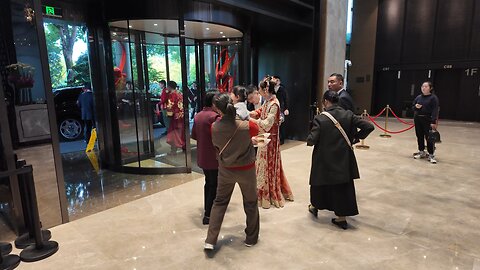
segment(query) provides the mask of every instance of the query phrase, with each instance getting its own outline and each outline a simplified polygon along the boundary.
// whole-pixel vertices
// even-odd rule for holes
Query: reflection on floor
[[[45,260],[30,264],[22,263],[20,269],[197,269],[374,269],[380,270],[415,269],[480,269],[480,232],[477,227],[480,222],[480,178],[479,165],[480,147],[477,142],[480,131],[480,123],[443,122],[440,128],[443,142],[437,145],[437,165],[431,164],[425,160],[414,160],[411,154],[416,151],[416,140],[413,130],[388,138],[381,138],[377,129],[366,141],[371,150],[355,150],[362,179],[355,182],[360,215],[348,219],[350,228],[344,232],[331,224],[332,213],[320,210],[318,220],[308,212],[309,196],[308,181],[312,148],[300,143],[282,151],[284,169],[295,196],[295,201],[286,204],[284,208],[260,209],[261,230],[259,244],[249,248],[243,245],[245,219],[240,192],[237,186],[226,214],[216,253],[206,255],[202,249],[207,229],[201,222],[203,203],[203,177],[199,174],[172,176],[172,183],[179,177],[186,183],[52,229],[53,238],[60,243],[60,252]],[[103,193],[112,200],[118,200],[123,196],[138,196],[143,188],[157,187],[164,181],[137,176],[138,180],[114,174],[111,186],[126,184],[129,188],[119,192],[101,193],[96,187],[96,202],[101,205]],[[399,130],[406,126],[391,122],[388,129]]]

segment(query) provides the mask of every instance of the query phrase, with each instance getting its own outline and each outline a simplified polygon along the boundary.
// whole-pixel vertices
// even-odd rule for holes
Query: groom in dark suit
[[[332,73],[334,74],[331,74],[328,80],[328,90],[331,90],[336,91],[339,96],[339,100],[338,105],[344,109],[349,110],[355,113],[353,100],[351,96],[344,87],[344,79],[342,75],[337,73]]]

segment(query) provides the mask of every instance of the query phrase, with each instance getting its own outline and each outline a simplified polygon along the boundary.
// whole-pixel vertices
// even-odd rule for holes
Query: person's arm
[[[312,128],[307,138],[307,146],[313,146],[319,141],[320,133],[320,124],[319,115],[316,115],[312,122]]]
[[[356,115],[353,115],[353,125],[357,130],[356,134],[355,132],[354,140],[365,139],[374,129],[374,125],[369,122]]]
[[[432,121],[431,125],[432,129],[436,130],[437,129],[438,121],[439,106],[439,102],[437,96],[433,95],[432,97],[433,109],[431,116]]]
[[[267,132],[271,129],[274,124],[276,120],[276,118],[279,108],[278,104],[273,104],[268,111],[268,113],[266,119],[258,119],[254,121],[258,124],[258,125],[261,131]]]
[[[289,114],[288,99],[288,95],[286,90],[284,86],[283,88],[283,92],[284,106],[284,115],[288,116]]]

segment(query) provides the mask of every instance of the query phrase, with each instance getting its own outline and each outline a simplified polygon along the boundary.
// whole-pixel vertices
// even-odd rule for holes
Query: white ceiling
[[[185,21],[185,36],[188,38],[200,40],[207,39],[216,39],[239,38],[243,36],[242,32],[234,28],[226,26],[215,24],[201,22]],[[155,33],[178,35],[178,20],[129,20],[129,28],[131,29]],[[110,22],[110,26],[122,28],[127,28],[127,21]]]

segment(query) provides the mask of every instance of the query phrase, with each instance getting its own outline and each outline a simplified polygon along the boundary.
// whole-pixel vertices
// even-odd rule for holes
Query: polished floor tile
[[[416,151],[416,140],[413,130],[386,138],[380,138],[378,129],[365,141],[370,150],[355,150],[362,178],[355,182],[360,214],[348,219],[350,228],[344,232],[329,223],[334,214],[321,210],[317,220],[308,212],[309,196],[308,181],[312,149],[303,142],[290,142],[283,147],[282,156],[285,171],[295,196],[295,201],[286,203],[284,208],[260,209],[261,230],[258,245],[248,248],[243,245],[245,220],[240,193],[237,186],[226,214],[216,252],[205,254],[202,248],[208,227],[201,224],[203,201],[203,176],[198,174],[171,176],[180,179],[186,179],[184,183],[53,228],[53,239],[60,243],[60,251],[50,258],[34,263],[22,263],[18,269],[257,269],[480,269],[480,183],[479,159],[480,147],[477,143],[480,132],[480,123],[444,122],[440,127],[443,142],[437,145],[437,164],[431,164],[424,160],[414,160],[411,154]],[[115,195],[116,199],[139,191],[142,185],[140,181],[131,188]],[[405,125],[389,122],[389,130],[401,130]],[[154,179],[145,185],[157,185]]]

